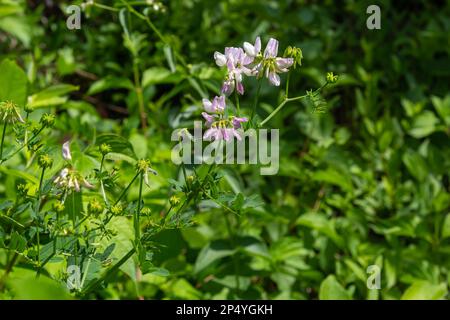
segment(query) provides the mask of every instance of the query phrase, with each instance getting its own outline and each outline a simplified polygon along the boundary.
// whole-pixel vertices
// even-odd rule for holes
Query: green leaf
[[[173,73],[169,70],[165,68],[161,67],[152,67],[152,68],[145,70],[143,74],[142,82],[142,86],[145,87],[152,85],[159,84],[176,83],[180,81],[182,77],[179,73]]]
[[[333,224],[332,220],[328,219],[324,214],[311,212],[303,215],[297,219],[297,224],[305,226],[313,229],[325,235],[334,241],[336,245],[340,247],[344,247],[344,241],[341,236],[338,235]]]
[[[68,217],[72,220],[77,221],[77,217],[80,218],[81,216],[82,210],[83,212],[82,197],[81,192],[72,192],[67,198],[65,204],[65,211]]]
[[[243,251],[249,255],[254,256],[266,258],[270,259],[269,258],[271,257],[269,253],[268,249],[265,243],[255,238],[251,237],[243,237],[239,239],[238,240],[239,245],[243,250]]]
[[[424,159],[417,153],[412,150],[408,150],[408,151],[404,153],[402,158],[403,162],[412,176],[416,178],[417,180],[422,181],[427,177],[429,171],[426,163]]]
[[[438,97],[434,96],[431,98],[433,106],[435,107],[435,109],[441,118],[446,124],[448,126],[450,126],[450,94],[446,94],[445,98],[441,99]]]
[[[111,147],[111,151],[114,153],[124,154],[125,155],[134,158],[136,158],[136,156],[132,145],[128,140],[121,136],[113,134],[103,134],[96,137],[96,145],[100,146],[102,144],[107,144]]]
[[[426,110],[421,113],[414,118],[412,125],[409,131],[410,135],[416,138],[422,138],[427,136],[433,133],[436,129],[436,125],[438,124],[439,120],[432,111]]]
[[[94,95],[99,93],[105,91],[112,89],[126,89],[130,90],[134,87],[132,82],[127,78],[109,76],[98,80],[91,85],[87,93],[89,95]]]
[[[401,298],[403,300],[437,300],[442,299],[446,296],[447,292],[447,287],[445,283],[437,284],[433,284],[429,282],[425,281],[416,281],[404,292]]]
[[[444,239],[448,237],[450,237],[450,213],[447,214],[442,227],[442,239]]]
[[[216,261],[225,257],[233,255],[236,251],[230,247],[229,243],[223,240],[218,240],[212,242],[207,246],[202,249],[199,254],[195,263],[194,272],[197,273],[203,270]]]
[[[31,96],[28,101],[28,105],[33,108],[37,108],[46,107],[64,104],[67,100],[67,97],[65,95],[71,92],[79,90],[79,87],[67,84],[58,84],[45,89]]]
[[[334,275],[330,275],[321,283],[319,293],[319,299],[322,300],[350,300],[351,298],[350,294],[346,291],[344,287],[337,281]]]
[[[115,231],[116,235],[109,239],[104,238],[100,243],[101,247],[105,249],[114,244],[114,249],[110,255],[110,258],[113,259],[113,263],[115,263],[124,257],[133,247],[132,239],[134,238],[134,230],[130,221],[130,220],[125,217],[113,217],[108,226],[108,227]],[[120,270],[127,274],[131,279],[136,280],[136,273],[135,264],[132,259],[128,259],[127,261],[120,266]]]
[[[36,177],[23,171],[12,169],[8,168],[4,166],[0,166],[0,172],[4,173],[5,175],[12,176],[26,180],[29,182],[31,182],[33,184],[38,185],[39,181]]]
[[[165,46],[164,44],[164,48],[163,50],[171,72],[174,73],[176,70],[173,54],[171,46],[166,44]]]
[[[353,188],[352,182],[349,176],[342,173],[332,168],[328,168],[327,170],[316,171],[313,175],[312,178],[316,181],[329,183],[340,187],[345,191],[352,192]]]
[[[9,275],[8,284],[14,293],[14,298],[22,300],[63,300],[72,298],[64,284],[56,282],[55,280],[43,275],[36,279],[36,271],[19,268],[14,268],[14,271]]]
[[[31,29],[30,25],[27,20],[27,17],[23,16],[10,16],[6,17],[2,17],[0,20],[0,28],[15,37],[22,42],[25,47],[29,47],[31,40]],[[0,15],[1,17],[1,12]]]
[[[6,59],[0,65],[0,102],[9,100],[15,103],[20,106],[24,106],[26,102],[27,96],[27,77],[24,71],[13,61]]]
[[[24,251],[26,247],[26,243],[27,243],[26,239],[22,236],[16,231],[13,234],[12,232],[11,239],[9,245],[9,249],[15,251],[20,252],[20,253]]]

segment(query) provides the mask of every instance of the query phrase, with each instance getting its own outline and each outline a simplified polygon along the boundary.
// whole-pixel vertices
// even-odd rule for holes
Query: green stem
[[[114,12],[119,12],[120,10],[116,8],[106,5],[94,2],[94,6],[99,8]]]
[[[308,94],[292,98],[288,98],[287,96],[288,92],[288,86],[287,84],[286,91],[286,95],[283,101],[278,105],[276,109],[265,118],[260,124],[261,127],[265,124],[282,109],[287,102],[297,101],[309,96]],[[314,96],[321,92],[329,83],[328,80],[327,82],[317,89],[311,94]],[[289,76],[288,79],[289,81]]]
[[[137,173],[133,178],[126,188],[124,189],[114,204],[115,205],[116,205],[120,202],[123,197],[127,192],[131,186],[138,177],[140,174],[141,173]]]
[[[144,100],[143,91],[140,79],[140,74],[139,69],[138,62],[136,57],[134,57],[133,66],[134,81],[136,94],[138,100],[139,114],[142,128],[145,130],[147,127],[147,120],[145,110],[145,104]]]
[[[2,161],[3,157],[4,140],[5,138],[7,125],[7,121],[5,121],[3,126],[3,130],[1,143],[0,150],[0,161]]]
[[[140,215],[142,199],[143,180],[143,173],[140,173],[139,192],[138,203],[137,208],[135,214],[134,224],[135,232],[135,242],[137,246],[140,240]]]
[[[239,97],[237,91],[235,91],[235,102],[237,114],[238,118],[240,115],[240,106]]]
[[[260,126],[264,126],[265,122],[266,123],[279,112],[288,101],[287,99],[286,99],[282,101],[275,110],[264,119],[260,124]]]
[[[100,186],[103,199],[106,205],[109,206],[109,205],[104,188],[103,179],[102,175],[104,162],[105,156],[106,155],[103,155],[101,161],[99,172],[100,176]]]
[[[236,288],[236,295],[239,296],[240,294],[240,289],[239,268],[239,257],[237,256],[237,252],[233,254],[233,262],[235,274]],[[226,224],[230,239],[231,244],[234,249],[236,249],[237,245],[236,247],[235,233],[234,233],[227,215],[224,210],[224,216]]]
[[[86,296],[87,294],[91,292],[104,282],[108,281],[119,269],[126,261],[128,261],[136,251],[136,250],[137,249],[133,248],[124,256],[113,266],[105,272],[103,276],[102,276],[98,279],[92,282],[86,287],[81,294],[82,296]]]
[[[37,132],[23,145],[18,149],[11,154],[9,155],[4,159],[0,159],[0,163],[3,162],[5,162],[11,158],[23,149],[33,141],[42,131],[45,127],[41,127],[38,132]]]
[[[259,99],[260,92],[262,85],[262,81],[260,80],[262,79],[258,80],[258,85],[256,94],[252,110],[250,118],[250,123],[254,122],[253,121],[253,119],[256,114],[257,107]]]
[[[43,180],[44,179],[45,167],[42,168],[38,190],[38,194],[36,206],[35,210],[36,222],[36,227],[37,247],[37,259],[38,271],[37,276],[39,275],[40,267],[41,269],[40,258],[40,243],[39,222],[39,215],[41,200],[41,196]]]
[[[286,84],[285,95],[286,100],[288,97],[289,89],[290,77],[291,73],[289,72],[288,72]]]
[[[127,1],[123,0],[120,1],[127,7],[130,12],[140,19],[145,21],[147,24],[157,36],[163,43],[170,46],[170,44],[163,35],[156,27],[148,17],[140,13],[133,8]],[[184,68],[188,69],[188,66],[183,57],[176,51],[171,47],[175,56],[179,62],[183,65]]]

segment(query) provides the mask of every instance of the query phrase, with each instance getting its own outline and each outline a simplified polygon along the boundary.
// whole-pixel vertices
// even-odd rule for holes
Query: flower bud
[[[87,207],[88,211],[88,213],[93,215],[97,215],[103,212],[104,207],[103,206],[98,200],[94,198],[89,202]]]
[[[141,210],[141,214],[144,216],[150,216],[152,211],[151,210],[150,208],[146,207]]]
[[[49,168],[53,165],[53,159],[47,154],[43,154],[38,157],[38,165],[42,168],[44,169]]]
[[[300,48],[288,46],[285,51],[283,56],[285,57],[289,57],[294,59],[294,63],[293,66],[295,69],[297,65],[301,66],[303,57],[302,51]]]
[[[19,184],[17,187],[17,189],[18,193],[22,196],[26,196],[27,195],[30,188],[31,187],[27,184]]]
[[[57,212],[58,213],[60,213],[64,211],[65,209],[64,203],[60,202],[62,201],[58,201],[53,204],[53,210]]]
[[[147,159],[141,159],[137,161],[136,168],[137,172],[146,174],[149,169],[151,165],[149,160]]]
[[[55,121],[55,115],[46,113],[41,117],[40,122],[41,123],[43,127],[52,127],[54,125]]]
[[[178,196],[174,195],[171,197],[170,197],[169,201],[170,205],[174,207],[178,205],[180,202],[180,198]]]
[[[120,203],[115,205],[114,205],[110,208],[110,212],[114,215],[118,215],[122,214],[123,210],[123,208],[121,204]]]
[[[333,72],[328,72],[326,78],[327,82],[329,83],[333,83],[337,82],[338,78],[338,77],[336,74],[335,76]]]
[[[105,143],[104,143],[100,145],[99,150],[103,156],[104,156],[109,153],[112,151],[110,150],[112,150],[110,145]]]

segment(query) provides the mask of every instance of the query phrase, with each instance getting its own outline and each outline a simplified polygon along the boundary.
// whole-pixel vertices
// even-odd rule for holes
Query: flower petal
[[[271,37],[265,49],[264,53],[264,57],[267,58],[272,57],[276,57],[278,52],[278,42],[276,39],[272,38]]]
[[[205,98],[203,100],[202,98],[202,103],[205,110],[205,111],[209,112],[213,112],[212,106],[212,102]]]
[[[270,82],[275,86],[279,86],[280,84],[280,78],[278,74],[274,72],[269,72],[269,77],[268,77]]]
[[[209,114],[205,112],[201,112],[203,113],[201,114],[206,121],[208,126],[209,125],[214,121],[214,116]]]
[[[70,149],[70,140],[64,143],[62,147],[62,155],[65,160],[72,160]]]
[[[246,122],[249,120],[245,117],[234,117],[232,121],[233,125],[234,128],[236,129],[241,128],[241,124],[242,122]]]
[[[286,69],[292,66],[293,62],[293,58],[276,58],[275,63],[278,69]],[[288,71],[286,70],[287,71],[282,71],[284,72]]]
[[[239,94],[242,95],[244,94],[244,87],[242,83],[243,82],[237,82],[236,85],[236,89]]]
[[[248,42],[244,42],[243,46],[244,48],[244,50],[249,56],[254,57],[258,54],[257,53],[254,46]]]
[[[255,46],[254,44],[255,51],[258,53],[256,54],[260,53],[261,49],[261,40],[259,36],[258,36],[255,41]]]
[[[225,65],[227,61],[227,59],[225,55],[221,53],[216,51],[214,54],[214,58],[216,63],[219,67],[221,67]]]

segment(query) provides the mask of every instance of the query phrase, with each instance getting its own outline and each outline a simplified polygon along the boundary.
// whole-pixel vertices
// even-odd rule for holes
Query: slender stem
[[[262,84],[261,78],[260,80],[259,78],[258,83],[257,91],[256,93],[254,102],[250,118],[250,122],[253,122],[253,119],[256,114],[257,107],[259,99],[260,92]]]
[[[236,253],[234,253],[232,259],[233,257],[233,262],[235,273],[236,289],[236,293],[238,297],[240,294],[240,289],[239,268],[239,259]],[[233,248],[236,248],[235,234],[232,229],[231,224],[225,211],[224,212],[224,217],[229,235],[231,244]]]
[[[140,174],[141,173],[137,173],[133,178],[126,188],[124,189],[114,204],[115,205],[116,205],[120,202],[123,197],[127,192],[131,186],[138,177]]]
[[[288,100],[286,99],[282,101],[275,110],[264,119],[260,124],[260,126],[262,126],[266,123],[274,116],[280,111],[287,102]]]
[[[45,167],[43,167],[41,173],[39,185],[38,190],[38,194],[36,206],[35,210],[36,222],[36,227],[37,247],[37,257],[38,271],[37,276],[39,275],[39,271],[41,266],[40,261],[40,242],[39,221],[39,215],[41,200],[41,196],[43,180],[44,179]]]
[[[43,125],[39,130],[39,131],[34,134],[29,140],[18,149],[11,154],[9,155],[4,159],[1,159],[0,157],[0,163],[8,160],[11,158],[23,149],[35,139],[42,131],[45,127]]]
[[[185,182],[185,186],[188,188],[190,187],[187,180],[187,175],[185,165],[186,164],[182,163],[182,170]]]
[[[133,66],[134,81],[136,94],[137,95],[139,111],[140,119],[142,128],[145,130],[147,127],[147,122],[145,110],[145,105],[144,100],[143,91],[140,78],[140,74],[139,69],[137,57],[134,57]]]
[[[95,2],[94,1],[94,6],[99,8],[114,12],[116,12],[120,11],[119,9],[106,5]]]
[[[12,258],[7,264],[5,270],[5,271],[0,279],[0,290],[1,292],[3,288],[8,275],[12,270],[19,256],[20,255],[16,252],[14,252],[14,254]]]
[[[240,115],[240,106],[239,97],[237,91],[235,91],[235,104],[238,118]]]
[[[288,72],[286,84],[285,94],[286,100],[288,97],[289,89],[290,77],[291,73],[289,72]]]
[[[133,8],[129,3],[124,0],[120,0],[128,9],[134,15],[142,20],[144,20],[161,41],[167,45],[171,45],[170,44],[163,35],[156,27],[148,17],[140,13]],[[173,51],[175,56],[183,66],[187,69],[188,67],[187,63],[186,62],[182,56],[176,51],[172,48]]]
[[[109,206],[109,202],[108,202],[104,188],[103,179],[102,175],[104,162],[105,156],[106,155],[103,155],[101,161],[99,172],[100,178],[100,186],[103,199],[106,205]]]
[[[134,224],[135,232],[135,238],[136,246],[140,240],[140,215],[142,199],[143,180],[143,173],[140,173],[139,192],[138,203],[137,208],[135,214]]]
[[[3,126],[3,130],[1,143],[0,150],[0,161],[2,161],[3,157],[4,140],[5,138],[7,125],[7,121],[5,121]]]
[[[131,258],[136,251],[136,249],[132,248],[129,252],[122,257],[118,262],[104,273],[101,277],[96,280],[91,282],[83,291],[80,295],[85,296],[91,292],[95,289],[102,283],[109,280],[111,276],[115,274],[123,264]]]

